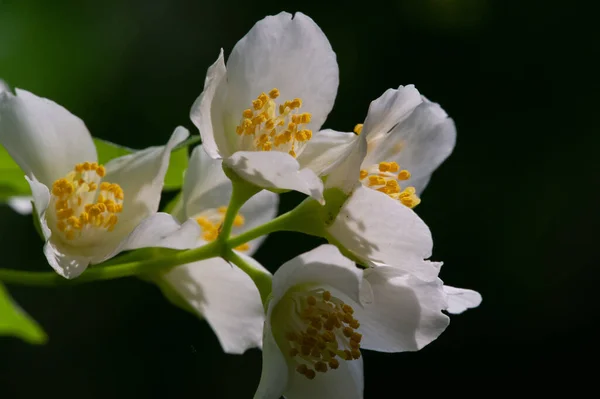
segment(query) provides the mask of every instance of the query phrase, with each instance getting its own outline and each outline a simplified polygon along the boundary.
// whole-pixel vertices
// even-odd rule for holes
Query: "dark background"
[[[594,63],[598,36],[592,12],[569,2],[513,2],[485,0],[423,0],[310,3],[206,1],[102,1],[23,2],[0,0],[0,79],[59,103],[84,120],[93,135],[132,147],[163,144],[178,123],[197,133],[188,117],[189,108],[202,89],[205,72],[223,46],[227,54],[257,20],[280,11],[303,11],[315,20],[329,38],[340,64],[340,86],[335,107],[325,126],[347,131],[364,119],[369,103],[389,88],[412,83],[430,99],[440,103],[458,125],[458,144],[452,156],[435,174],[417,211],[432,229],[435,242],[434,259],[446,262],[441,275],[447,284],[479,290],[485,299],[479,308],[453,318],[445,334],[420,352],[397,354],[365,353],[366,397],[400,397],[415,393],[426,396],[442,390],[462,395],[487,396],[501,389],[518,394],[524,385],[537,391],[564,386],[574,389],[590,382],[596,356],[596,288],[600,284],[598,246],[600,179],[597,67]],[[51,337],[47,346],[31,346],[12,338],[0,338],[0,398],[32,398],[42,394],[64,398],[199,397],[251,397],[259,380],[261,359],[257,349],[240,356],[224,355],[208,325],[168,303],[155,287],[133,278],[57,289],[8,286],[16,301],[38,321]],[[49,270],[30,219],[2,207],[0,211],[2,267]],[[282,233],[269,237],[255,257],[271,270],[319,242]],[[284,195],[281,210],[289,209],[301,199],[299,195]]]

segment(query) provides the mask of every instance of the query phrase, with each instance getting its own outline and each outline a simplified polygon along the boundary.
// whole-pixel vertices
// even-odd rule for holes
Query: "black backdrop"
[[[365,353],[366,397],[397,397],[414,392],[426,395],[441,390],[486,396],[503,388],[518,393],[517,381],[539,390],[566,383],[575,388],[588,381],[583,374],[593,369],[597,317],[594,288],[599,284],[597,244],[599,182],[597,100],[599,85],[592,72],[600,70],[593,65],[598,36],[593,21],[583,22],[591,13],[570,3],[446,0],[292,3],[268,0],[261,2],[178,1],[112,1],[13,2],[0,0],[0,77],[14,85],[55,100],[83,119],[93,135],[133,147],[162,144],[178,123],[195,131],[187,116],[190,106],[201,90],[207,67],[216,59],[220,46],[228,52],[259,18],[284,10],[305,12],[320,25],[337,53],[341,76],[338,98],[326,126],[348,131],[364,118],[369,103],[390,87],[412,83],[431,100],[439,102],[458,124],[458,144],[452,156],[435,174],[417,210],[434,232],[434,259],[445,261],[441,277],[449,284],[476,289],[484,295],[481,307],[454,318],[442,337],[418,353],[391,354]],[[11,338],[0,338],[0,398],[30,398],[45,394],[64,398],[197,397],[251,397],[260,377],[260,351],[252,350],[242,356],[224,355],[208,325],[168,303],[156,288],[134,278],[62,288],[8,287],[16,300],[41,323],[51,338],[47,346],[35,347]],[[29,219],[2,207],[0,211],[2,267],[48,271],[39,241]],[[255,256],[272,271],[284,261],[316,245],[319,241],[283,233],[270,237]],[[292,208],[301,198],[291,194],[282,197],[281,211]]]

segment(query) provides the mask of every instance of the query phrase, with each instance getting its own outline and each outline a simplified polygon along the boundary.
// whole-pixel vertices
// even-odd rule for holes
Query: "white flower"
[[[9,92],[0,92],[0,142],[25,173],[30,186],[45,241],[44,252],[50,265],[61,275],[67,278],[77,277],[88,265],[101,262],[115,255],[120,251],[154,245],[157,240],[178,230],[180,226],[173,217],[167,214],[156,214],[172,148],[189,136],[184,128],[177,128],[166,146],[149,148],[111,161],[105,166],[97,164],[97,154],[91,135],[81,120],[56,103],[23,90],[16,89],[16,96]]]
[[[423,221],[410,209],[421,201],[418,197],[429,180],[431,174],[451,152],[454,145],[456,134],[453,122],[439,106],[426,100],[413,86],[401,87],[397,90],[388,90],[379,98],[371,103],[364,126],[360,125],[355,129],[358,134],[351,143],[346,145],[344,161],[327,169],[326,188],[337,188],[350,195],[327,230],[335,241],[365,263],[371,266],[382,264],[394,265],[422,279],[429,281],[437,277],[441,263],[424,261],[430,257],[433,244],[430,231]],[[326,136],[346,140],[351,133],[328,131]]]
[[[258,289],[247,274],[219,257],[177,267],[157,277],[157,282],[164,288],[171,289],[197,314],[205,318],[215,332],[225,352],[239,354],[252,347],[260,347],[262,343],[262,330],[264,319],[264,309]],[[232,184],[224,174],[221,160],[212,160],[200,146],[194,149],[185,177],[181,201],[175,206],[174,215],[182,222],[189,218],[196,220],[202,230],[193,243],[194,248],[216,239],[232,192]],[[237,234],[267,222],[277,215],[278,195],[268,191],[263,190],[243,205],[234,222],[233,234]],[[256,250],[264,238],[262,237],[237,248],[238,254],[258,269],[271,274],[250,257]]]
[[[371,103],[365,122],[356,126],[355,131],[361,137],[356,137],[353,143],[354,158],[349,158],[333,172],[333,178],[327,182],[327,187],[338,187],[347,192],[354,188],[357,165],[360,161],[359,180],[365,186],[384,193],[412,208],[420,203],[419,196],[429,181],[432,173],[452,152],[456,139],[456,129],[453,121],[438,104],[430,102],[417,91],[413,85],[387,90],[383,95]],[[348,140],[349,133],[329,131],[328,135]]]
[[[296,190],[322,201],[323,184],[318,177],[320,165],[328,165],[327,155],[338,157],[335,151],[303,153],[308,142],[315,140],[319,130],[333,106],[338,86],[338,67],[335,55],[325,35],[312,19],[299,12],[293,16],[284,12],[274,16],[269,16],[258,22],[235,46],[225,66],[223,52],[208,70],[204,90],[192,107],[191,118],[200,131],[207,153],[214,158],[224,158],[224,163],[243,178],[260,187],[272,190]]]
[[[472,290],[457,288],[450,286],[444,285],[443,289],[446,295],[447,305],[447,312],[454,314],[459,314],[469,309],[477,307],[482,303],[482,296],[477,292]]]
[[[438,337],[450,322],[442,312],[446,304],[440,280],[425,283],[395,267],[383,266],[363,271],[355,267],[353,262],[343,257],[334,246],[324,245],[284,263],[274,275],[272,297],[268,305],[264,331],[262,376],[255,398],[275,399],[283,395],[288,399],[303,398],[344,399],[363,398],[363,365],[360,349],[366,349],[388,352],[412,351],[420,349]]]

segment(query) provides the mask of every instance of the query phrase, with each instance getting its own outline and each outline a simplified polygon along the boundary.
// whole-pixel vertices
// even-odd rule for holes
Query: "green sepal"
[[[0,282],[0,335],[5,335],[17,337],[31,344],[40,345],[46,343],[48,339],[47,335],[35,320],[33,319],[13,301],[5,287]]]

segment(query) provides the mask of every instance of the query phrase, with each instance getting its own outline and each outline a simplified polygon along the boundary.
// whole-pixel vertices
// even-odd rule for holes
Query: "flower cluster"
[[[226,62],[223,52],[208,70],[202,93],[191,107],[190,118],[198,129],[203,144],[192,149],[180,193],[165,212],[157,212],[172,150],[190,145],[186,128],[178,127],[164,146],[135,151],[100,164],[94,140],[81,120],[59,105],[18,88],[14,94],[0,84],[0,143],[26,175],[49,266],[66,279],[90,277],[96,271],[127,270],[158,285],[173,303],[199,315],[210,324],[225,352],[240,354],[252,347],[263,348],[262,375],[255,398],[361,398],[363,394],[362,350],[397,352],[419,350],[437,338],[449,324],[447,313],[460,313],[481,303],[478,292],[444,285],[439,276],[442,263],[431,261],[433,242],[429,228],[414,210],[434,171],[452,152],[457,134],[453,122],[439,105],[424,98],[413,85],[388,90],[370,104],[366,118],[349,133],[321,128],[334,103],[339,81],[337,59],[325,35],[312,19],[301,13],[282,13],[260,20],[234,47]],[[330,242],[285,262],[272,274],[251,257],[267,234],[281,230],[295,231],[322,237]],[[277,217],[278,194],[291,190],[307,195],[296,209]],[[15,198],[12,205],[26,213],[28,202]]]

